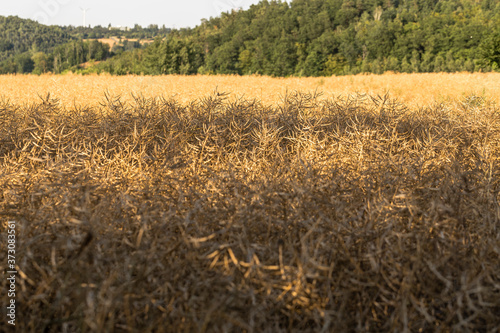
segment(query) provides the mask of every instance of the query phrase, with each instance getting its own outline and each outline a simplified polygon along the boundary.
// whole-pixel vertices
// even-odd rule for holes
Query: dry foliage
[[[217,92],[184,105],[173,99],[136,97],[131,104],[109,95],[100,107],[62,107],[48,96],[36,104],[0,103],[0,212],[2,220],[18,221],[18,331],[29,332],[230,332],[329,331],[410,332],[497,332],[500,328],[500,193],[500,114],[497,105],[474,95],[458,101],[411,109],[386,95],[322,98],[310,93],[289,93],[281,103],[273,106],[249,99],[231,100],[223,93]],[[1,251],[5,253],[5,234],[3,225]],[[7,282],[3,278],[0,287],[5,292]],[[6,260],[0,261],[0,268],[5,270]],[[1,292],[2,305],[7,293]]]

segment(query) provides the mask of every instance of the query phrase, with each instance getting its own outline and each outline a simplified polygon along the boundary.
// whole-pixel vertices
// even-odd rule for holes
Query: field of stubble
[[[0,76],[0,252],[6,253],[7,221],[16,221],[16,306],[16,328],[18,332],[492,332],[500,330],[500,97],[500,74],[390,74],[332,78],[196,77],[26,76]],[[0,280],[1,304],[7,304],[8,280]],[[7,271],[6,259],[1,260],[0,269]],[[6,321],[6,306],[2,306],[2,321]]]

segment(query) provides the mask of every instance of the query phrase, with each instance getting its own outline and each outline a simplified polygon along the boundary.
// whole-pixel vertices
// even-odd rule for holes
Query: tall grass
[[[357,95],[322,99],[311,93],[290,93],[275,107],[248,99],[230,101],[225,93],[216,93],[183,105],[174,99],[137,97],[131,104],[108,95],[100,107],[63,107],[49,96],[35,104],[0,103],[0,219],[18,221],[18,332],[191,332],[365,331],[374,332],[401,331],[492,332],[500,330],[500,114],[497,106],[478,96],[414,109],[386,96]],[[2,224],[1,252],[5,252],[5,228]],[[0,289],[7,290],[6,279],[1,280]],[[0,268],[6,270],[6,260],[0,261]],[[4,305],[6,292],[0,294]]]

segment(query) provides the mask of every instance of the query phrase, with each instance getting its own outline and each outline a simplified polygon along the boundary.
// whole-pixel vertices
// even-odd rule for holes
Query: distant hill
[[[76,39],[62,28],[58,26],[47,26],[28,19],[23,19],[13,16],[6,17],[0,16],[0,62],[12,56],[29,51],[35,51],[50,52],[55,46]]]
[[[203,21],[197,28],[172,32],[167,40],[155,43],[143,51],[125,52],[98,65],[98,69],[117,74],[134,73],[162,74],[171,73],[191,74],[200,73],[247,74],[256,73],[277,76],[303,75],[310,76],[353,74],[364,72],[381,73],[386,71],[415,72],[489,71],[498,69],[500,64],[500,0],[295,0],[290,3],[278,1],[263,1],[247,10],[237,10]]]
[[[246,10],[236,10],[205,20],[193,29],[172,30],[152,25],[147,28],[137,26],[126,31],[101,27],[85,28],[44,26],[32,21],[9,17],[1,19],[0,58],[0,73],[13,72],[62,72],[69,70],[83,72],[108,72],[114,74],[261,74],[275,76],[325,76],[362,73],[405,72],[495,71],[500,69],[500,0],[294,0],[289,3],[264,0]],[[111,49],[96,39],[106,42],[111,38],[123,40]]]
[[[152,38],[159,36],[165,37],[170,29],[164,27],[160,28],[156,25],[151,25],[145,29],[137,25],[131,29],[124,30],[98,26],[97,27],[47,26],[29,19],[23,19],[16,16],[0,17],[0,73],[40,73],[49,71],[58,73],[68,69],[76,69],[79,64],[94,60],[99,61],[124,51],[142,47],[146,44],[152,42]],[[110,44],[104,39],[113,39],[117,41],[111,45],[114,49],[103,44]],[[101,43],[96,39],[102,39],[105,43]]]

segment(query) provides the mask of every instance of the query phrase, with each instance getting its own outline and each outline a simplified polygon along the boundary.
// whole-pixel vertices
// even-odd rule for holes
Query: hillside
[[[495,71],[500,68],[500,0],[297,0],[286,2],[265,0],[247,10],[238,10],[202,21],[197,27],[190,29],[174,30],[154,25],[144,28],[137,26],[126,31],[101,27],[68,27],[46,26],[16,17],[0,18],[0,73],[33,73],[74,71],[83,73],[106,72],[113,74],[260,74],[274,76],[325,76],[363,73],[404,72],[426,72]],[[111,49],[99,41],[111,38],[123,40]],[[96,64],[83,68],[80,64],[88,62]],[[154,39],[155,43],[143,43]]]
[[[56,26],[47,26],[28,19],[23,19],[14,16],[4,17],[0,16],[0,62],[12,56],[31,50],[35,50],[47,52],[57,45],[73,40],[74,38],[60,27]]]
[[[479,1],[465,0],[306,0],[295,0],[290,3],[276,1],[263,1],[245,11],[235,11],[204,21],[194,29],[172,32],[168,40],[156,43],[143,52],[130,52],[100,65],[100,69],[111,73],[186,74],[202,73],[243,74],[255,73],[276,76],[300,75],[311,76],[350,74],[364,72],[381,73],[386,71],[417,72],[488,71],[498,69],[500,49],[500,2],[496,0]]]
[[[30,53],[41,52],[50,52],[57,45],[69,42],[74,39],[60,27],[56,26],[47,26],[28,19],[22,19],[14,16],[4,17],[0,16],[0,71],[4,72],[8,68],[17,72],[30,72],[33,68]]]
[[[58,73],[67,69],[75,69],[77,65],[91,60],[100,61],[124,51],[142,47],[142,45],[158,36],[163,37],[171,30],[164,27],[160,28],[156,25],[151,25],[146,28],[136,25],[133,29],[124,30],[100,27],[47,26],[29,19],[24,19],[14,16],[4,17],[0,15],[0,73],[34,73],[53,72]],[[112,47],[104,45],[101,40],[114,38],[117,42]]]

